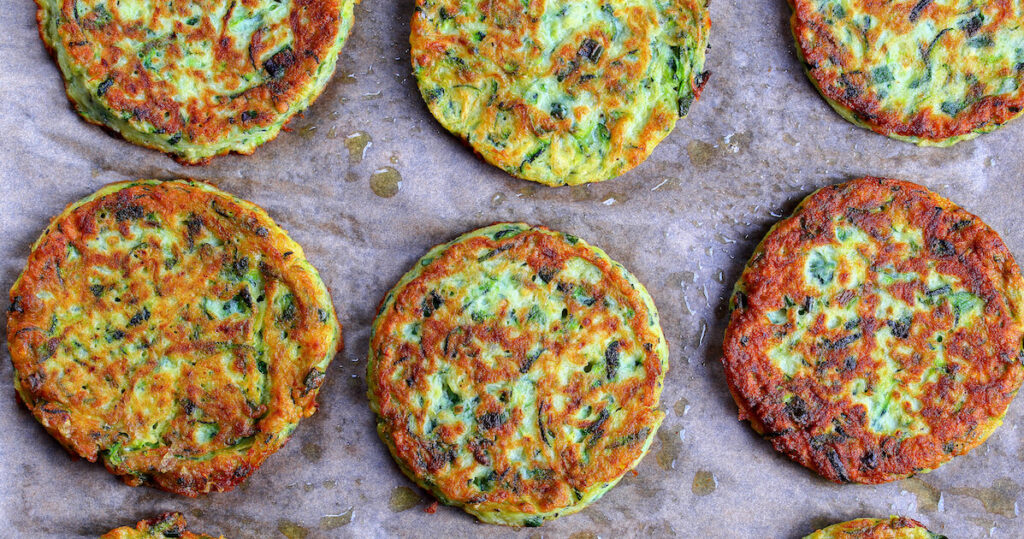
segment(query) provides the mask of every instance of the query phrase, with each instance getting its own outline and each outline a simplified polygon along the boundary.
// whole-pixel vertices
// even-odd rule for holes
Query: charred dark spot
[[[926,293],[927,296],[932,297],[938,295],[942,295],[950,292],[952,288],[948,285],[944,285],[936,289],[928,290]]]
[[[826,457],[836,474],[839,480],[845,483],[849,483],[850,480],[840,457],[833,447],[826,447],[825,450]]]
[[[565,118],[568,114],[568,109],[562,103],[558,102],[553,102],[550,106],[550,114],[553,118],[557,120],[561,120]]]
[[[856,328],[861,324],[861,318],[857,318],[846,322],[843,327],[846,331],[852,330]]]
[[[125,336],[125,332],[119,329],[108,333],[108,341],[119,340],[123,339]]]
[[[793,396],[789,401],[785,403],[785,410],[794,422],[802,425],[808,418],[809,413],[806,402],[800,396]]]
[[[480,464],[486,466],[490,466],[492,461],[490,456],[486,451],[493,443],[492,441],[485,439],[477,439],[469,441],[468,446],[476,461]]]
[[[276,53],[264,63],[264,68],[271,77],[275,79],[279,79],[283,77],[288,68],[295,63],[296,57],[290,48],[285,48]]]
[[[246,122],[254,119],[258,117],[258,112],[253,110],[249,110],[247,111],[243,111],[240,116],[241,121]]]
[[[612,380],[615,376],[619,366],[621,342],[619,341],[614,341],[608,345],[605,352],[606,374],[607,379]]]
[[[734,299],[733,303],[735,309],[745,310],[747,307],[747,297],[745,293],[741,291],[737,291],[734,295]]]
[[[168,138],[167,142],[171,145],[175,145],[180,142],[182,138],[182,134],[180,132],[174,134],[170,137]],[[233,118],[230,118],[228,122],[233,121]]]
[[[908,18],[911,23],[916,22],[925,8],[926,8],[931,4],[933,0],[919,0],[910,11]]]
[[[269,232],[268,229],[262,226],[260,226],[255,229],[255,234],[260,237],[264,237],[268,236]]]
[[[325,372],[315,368],[310,370],[305,378],[304,383],[305,393],[308,393],[319,388],[323,383],[325,376]]]
[[[443,298],[435,291],[431,291],[427,297],[423,301],[421,306],[424,317],[429,317],[439,308],[443,305]]]
[[[141,206],[135,205],[129,205],[115,211],[115,219],[119,222],[127,220],[135,220],[140,219],[144,216],[145,212]]]
[[[144,321],[148,321],[150,318],[150,313],[146,307],[143,307],[143,309],[135,314],[129,321],[128,327],[136,326],[140,324]]]
[[[963,219],[958,221],[950,226],[950,231],[958,231],[972,224],[974,222],[970,219]]]
[[[244,256],[234,261],[233,266],[234,271],[237,275],[242,276],[248,271],[249,265],[249,261],[248,257]]]
[[[599,414],[597,419],[596,419],[583,430],[589,434],[591,438],[587,445],[588,447],[592,446],[600,440],[604,436],[605,432],[603,427],[610,415],[607,409],[603,409]]]
[[[857,366],[857,360],[855,356],[848,356],[844,361],[843,369],[847,372],[851,372],[855,370]]]
[[[503,412],[487,412],[478,417],[477,421],[484,430],[490,430],[503,426],[507,421],[507,415]]]
[[[112,77],[108,77],[108,78],[99,84],[97,88],[97,96],[101,97],[105,95],[105,94],[109,89],[112,85],[114,81]]]
[[[549,283],[552,279],[558,272],[558,268],[543,267],[538,271],[538,275],[544,283]]]
[[[12,300],[11,304],[8,309],[8,313],[18,313],[20,314],[24,312],[24,308],[22,304],[22,300],[21,296],[15,296]]]
[[[182,408],[187,416],[191,416],[194,412],[196,408],[194,402],[187,398],[182,400]]]
[[[860,338],[862,336],[858,333],[854,333],[833,341],[827,338],[823,338],[820,346],[826,350],[831,351],[842,350]]]
[[[571,61],[560,68],[556,73],[556,77],[558,82],[562,82],[578,69],[578,63],[575,61]]]
[[[969,19],[963,20],[959,23],[959,28],[969,36],[973,36],[983,25],[983,17],[979,11]]]
[[[860,460],[864,467],[868,469],[874,469],[878,463],[878,459],[876,453],[872,451],[869,451],[862,455]]]
[[[247,286],[242,288],[235,297],[234,300],[241,304],[245,305],[247,309],[252,309],[253,303],[248,287]]]
[[[585,38],[582,42],[577,52],[577,56],[588,60],[593,63],[597,62],[603,52],[603,45],[597,41],[591,38]]]
[[[900,339],[907,339],[910,335],[911,319],[908,318],[901,321],[887,320],[886,323],[893,335]]]
[[[563,282],[559,281],[556,286],[556,290],[561,293],[566,294],[573,292],[573,285]]]
[[[930,241],[930,249],[933,255],[938,256],[951,256],[955,254],[954,246],[947,240],[936,238],[932,238]]]

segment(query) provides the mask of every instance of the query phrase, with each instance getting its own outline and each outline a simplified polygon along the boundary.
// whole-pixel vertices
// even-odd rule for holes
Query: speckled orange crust
[[[918,521],[905,517],[892,516],[886,519],[863,518],[835,524],[806,536],[804,539],[946,539],[946,537],[929,531]]]
[[[488,162],[517,177],[554,186],[602,181],[622,174],[643,162],[699,97],[708,78],[704,66],[710,23],[706,0],[593,0],[565,2],[558,0],[417,0],[410,39],[413,70],[428,108],[445,128],[466,142]]]
[[[925,145],[948,145],[994,129],[1021,114],[1024,109],[1024,88],[1020,87],[1022,65],[1019,58],[999,58],[998,63],[985,55],[994,38],[1000,46],[1010,38],[994,34],[999,29],[1020,27],[1021,7],[1018,1],[969,3],[960,2],[843,0],[836,2],[789,0],[793,10],[791,24],[801,58],[806,62],[808,74],[818,89],[834,108],[850,121],[884,135]],[[883,42],[894,35],[907,37],[924,25],[931,25],[930,42],[924,40],[911,49],[921,57],[918,76],[932,80],[931,65],[934,57],[935,82],[940,92],[955,87],[956,95],[948,96],[955,105],[950,114],[939,106],[889,101],[896,92],[884,86],[893,80],[889,68],[906,61],[883,57],[898,47]],[[1017,87],[1005,93],[1000,86],[1003,78],[1017,80]],[[877,21],[865,29],[857,22],[866,14]],[[949,63],[941,63],[935,51],[947,53]],[[972,44],[972,39],[987,38],[989,46]],[[872,71],[875,66],[887,69],[881,78]],[[984,12],[984,22],[970,21],[979,12]],[[1005,44],[1010,50],[1021,47],[1022,43]],[[960,94],[960,85],[968,89]]]
[[[138,1],[88,0],[37,0],[39,33],[62,70],[69,99],[86,121],[113,129],[135,144],[167,152],[182,164],[205,164],[214,156],[233,151],[249,155],[259,145],[276,137],[284,122],[316,100],[334,69],[337,56],[351,29],[353,0],[293,0],[273,7],[290,11],[284,17],[261,14],[268,1],[176,0],[140,6]]]
[[[100,539],[157,539],[168,538],[191,539],[216,539],[212,536],[201,534],[197,534],[186,530],[186,521],[182,513],[172,512],[167,512],[156,517],[138,522],[134,528],[128,527],[121,527],[113,530],[101,536]],[[224,539],[220,535],[218,539]]]
[[[108,469],[131,485],[147,484],[188,496],[232,489],[257,469],[266,458],[283,446],[301,418],[313,414],[325,369],[341,345],[340,329],[326,288],[299,248],[263,210],[201,182],[147,180],[112,184],[74,204],[53,220],[33,247],[25,269],[12,288],[8,320],[8,339],[18,395],[36,418],[70,452],[93,462],[100,458]]]
[[[821,189],[804,200],[791,216],[775,225],[755,251],[734,291],[724,345],[724,365],[729,387],[739,407],[739,417],[746,420],[780,452],[835,482],[882,483],[932,469],[980,444],[998,426],[1022,380],[1022,281],[1017,264],[998,235],[978,218],[923,187],[905,181],[865,178]],[[920,390],[921,410],[902,410],[925,424],[930,432],[904,439],[895,435],[880,436],[868,428],[865,405],[851,403],[850,381],[860,378],[868,380],[868,387],[885,385],[873,372],[882,364],[871,357],[877,336],[884,331],[898,333],[900,338],[886,336],[903,348],[898,355],[887,349],[883,353],[900,364],[899,387],[924,376],[938,344],[927,337],[935,331],[947,332],[943,345],[949,364]],[[874,315],[880,288],[911,303],[931,294],[919,279],[881,286],[877,269],[892,264],[897,272],[921,273],[928,267],[959,279],[983,301],[980,324],[960,325],[948,302],[938,302],[930,311],[918,312],[901,330]],[[878,247],[862,286],[821,299],[803,276],[809,249],[837,243],[833,222],[860,228]],[[784,296],[794,299],[797,306],[823,301],[832,307],[858,301],[856,324],[827,329],[821,312],[813,313],[798,350],[810,362],[804,374],[788,377],[767,355],[793,328],[791,316],[785,324],[771,324],[766,317],[784,303]],[[898,219],[922,231],[924,244],[915,256],[891,242],[891,226]],[[847,278],[839,267],[835,279]]]
[[[537,526],[545,519],[578,511],[612,487],[646,452],[664,415],[657,407],[667,365],[667,348],[653,303],[641,285],[603,252],[574,237],[525,224],[499,224],[469,233],[429,252],[384,299],[371,337],[368,376],[371,406],[378,415],[378,430],[403,472],[446,504],[458,505],[488,523]],[[521,274],[523,281],[484,311],[470,315],[465,294],[476,289],[478,269],[489,262],[502,269],[499,278]],[[514,297],[566,298],[543,331],[531,322],[542,317],[510,308]],[[580,259],[596,268],[595,282],[584,284],[569,273],[570,259]],[[403,337],[409,324],[421,324],[419,345]],[[450,381],[439,390],[431,385],[440,375]],[[429,413],[430,402],[443,402],[439,412]],[[463,287],[449,295],[451,282],[463,282]],[[452,421],[446,413],[469,419]]]

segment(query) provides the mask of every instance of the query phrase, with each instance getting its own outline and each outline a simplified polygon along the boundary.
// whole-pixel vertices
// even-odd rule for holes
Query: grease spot
[[[656,460],[662,469],[668,471],[675,469],[677,460],[682,449],[681,439],[679,435],[681,428],[679,427],[668,428],[662,427],[658,432],[658,437],[662,445],[656,455]]]
[[[303,138],[307,140],[311,139],[315,134],[317,130],[317,126],[314,124],[309,124],[302,127],[298,130],[298,135]]]
[[[348,510],[340,514],[334,515],[325,515],[320,520],[319,526],[321,530],[332,530],[346,525],[352,522],[353,516],[353,508],[349,508]]]
[[[490,207],[495,208],[500,205],[504,202],[506,197],[503,193],[497,192],[491,197],[490,202]]]
[[[401,512],[412,508],[421,502],[421,497],[411,488],[404,486],[399,486],[392,489],[389,504],[390,509],[394,512]]]
[[[277,526],[279,532],[289,539],[305,539],[309,533],[308,529],[296,523],[284,519],[280,519]]]
[[[345,145],[349,152],[349,161],[352,163],[360,163],[365,156],[366,151],[372,144],[372,139],[367,133],[360,131],[356,131],[346,137],[345,141]]]
[[[1000,478],[995,481],[992,487],[984,488],[975,488],[961,487],[949,489],[952,493],[972,497],[980,501],[989,513],[1000,515],[1007,518],[1016,518],[1019,513],[1016,499],[1021,493],[1021,487],[1008,478]]]
[[[401,190],[402,178],[399,172],[395,169],[391,167],[384,167],[375,171],[370,178],[370,184],[371,188],[376,195],[383,198],[389,198],[394,196]]]
[[[599,536],[594,532],[589,531],[583,531],[579,532],[575,532],[568,537],[571,539],[598,539]]]
[[[691,489],[692,493],[698,496],[706,496],[712,494],[717,488],[718,484],[718,480],[712,472],[705,470],[699,470],[694,476]]]
[[[930,512],[941,511],[943,504],[943,495],[940,490],[920,479],[915,477],[904,480],[900,483],[905,490],[915,495],[917,499],[917,507],[919,511]]]
[[[677,416],[681,417],[685,415],[688,411],[690,407],[688,400],[684,398],[679,398],[673,406],[673,410],[674,410]]]
[[[322,448],[318,444],[312,443],[307,442],[302,445],[301,449],[301,453],[311,462],[316,462],[322,459]]]

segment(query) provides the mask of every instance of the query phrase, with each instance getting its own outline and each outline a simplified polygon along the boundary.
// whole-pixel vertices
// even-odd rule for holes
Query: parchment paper
[[[331,289],[344,329],[346,348],[331,364],[316,416],[302,422],[289,443],[236,491],[191,500],[146,487],[129,488],[96,464],[72,460],[15,399],[6,342],[0,368],[0,537],[90,537],[166,510],[182,510],[194,530],[234,537],[418,536],[423,537],[798,537],[830,523],[866,516],[908,515],[951,537],[1024,537],[1024,517],[1017,515],[1024,483],[1023,402],[1014,402],[1003,426],[979,449],[919,478],[880,486],[833,485],[779,455],[737,418],[719,363],[725,297],[757,242],[771,224],[817,187],[870,173],[921,182],[974,212],[999,231],[1013,252],[1024,257],[1024,221],[1021,217],[1024,120],[949,149],[922,149],[849,126],[817,95],[795,59],[784,0],[714,1],[709,67],[713,74],[703,96],[646,163],[617,179],[585,187],[552,189],[512,178],[481,161],[432,120],[410,75],[408,42],[411,0],[367,0],[356,9],[356,26],[332,81],[315,105],[285,133],[250,156],[220,157],[207,167],[182,167],[157,152],[138,148],[80,120],[67,103],[59,74],[37,35],[33,2],[10,0],[0,12],[0,91],[3,97],[0,119],[0,301],[6,313],[8,290],[24,264],[31,243],[65,205],[114,180],[190,176],[206,179],[267,209],[305,249]],[[602,247],[644,281],[659,307],[672,355],[662,403],[668,415],[656,442],[637,470],[590,508],[533,530],[481,525],[457,509],[439,507],[434,515],[423,512],[429,500],[403,511],[393,511],[413,484],[401,475],[375,433],[365,396],[365,358],[372,313],[384,293],[429,246],[498,220],[523,220],[565,230]],[[390,199],[376,195],[369,178],[386,166],[402,175],[400,190]]]

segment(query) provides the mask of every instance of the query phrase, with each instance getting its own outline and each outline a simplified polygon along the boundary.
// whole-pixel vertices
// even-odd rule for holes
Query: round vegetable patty
[[[267,457],[282,447],[301,418],[313,414],[326,367],[342,344],[340,330],[328,291],[300,248],[262,209],[200,182],[144,180],[111,184],[70,206],[54,219],[33,246],[25,269],[12,288],[8,320],[8,338],[17,393],[39,422],[68,450],[94,463],[99,457],[110,471],[132,486],[144,483],[187,496],[231,489],[255,471]]]
[[[1024,282],[1012,255],[997,234],[978,218],[918,184],[887,179],[865,178],[821,189],[805,199],[791,216],[775,225],[754,252],[735,287],[724,345],[724,370],[741,415],[779,451],[835,482],[882,483],[934,468],[982,443],[999,425],[1024,376],[1021,351]]]
[[[413,68],[422,95],[432,113],[446,129],[466,141],[487,161],[520,178],[551,185],[571,185],[605,180],[622,174],[643,162],[699,95],[708,77],[703,71],[710,21],[705,0],[634,0],[536,1],[525,4],[517,0],[417,0],[410,39]]]
[[[385,297],[373,326],[368,362],[369,397],[380,435],[404,473],[447,505],[458,505],[484,522],[521,526],[539,526],[544,520],[578,511],[612,488],[645,455],[665,414],[657,409],[669,355],[653,301],[634,276],[600,250],[573,236],[523,224],[502,223],[476,230],[430,250]]]
[[[929,531],[921,523],[909,518],[893,516],[887,519],[862,518],[832,525],[808,535],[803,539],[946,539],[946,537]]]
[[[140,521],[134,528],[128,527],[121,527],[113,530],[101,536],[100,539],[144,539],[151,538],[158,539],[169,538],[192,539],[215,539],[210,535],[192,533],[186,530],[186,521],[183,515],[177,512],[166,512],[155,518]]]
[[[849,121],[893,138],[925,145],[950,145],[994,129],[1020,114],[1024,107],[1024,5],[1018,0],[998,2],[902,0],[884,2],[864,0],[789,0],[794,10],[791,22],[799,53],[806,64],[808,75],[832,107]]]
[[[182,164],[201,164],[218,155],[233,151],[250,155],[256,147],[276,137],[283,125],[296,113],[302,111],[320,94],[333,72],[340,51],[351,29],[355,0],[249,0],[242,2],[219,0],[177,0],[155,3],[138,0],[37,0],[39,31],[47,47],[54,55],[63,74],[68,97],[85,120],[112,128],[130,142],[169,153]]]

